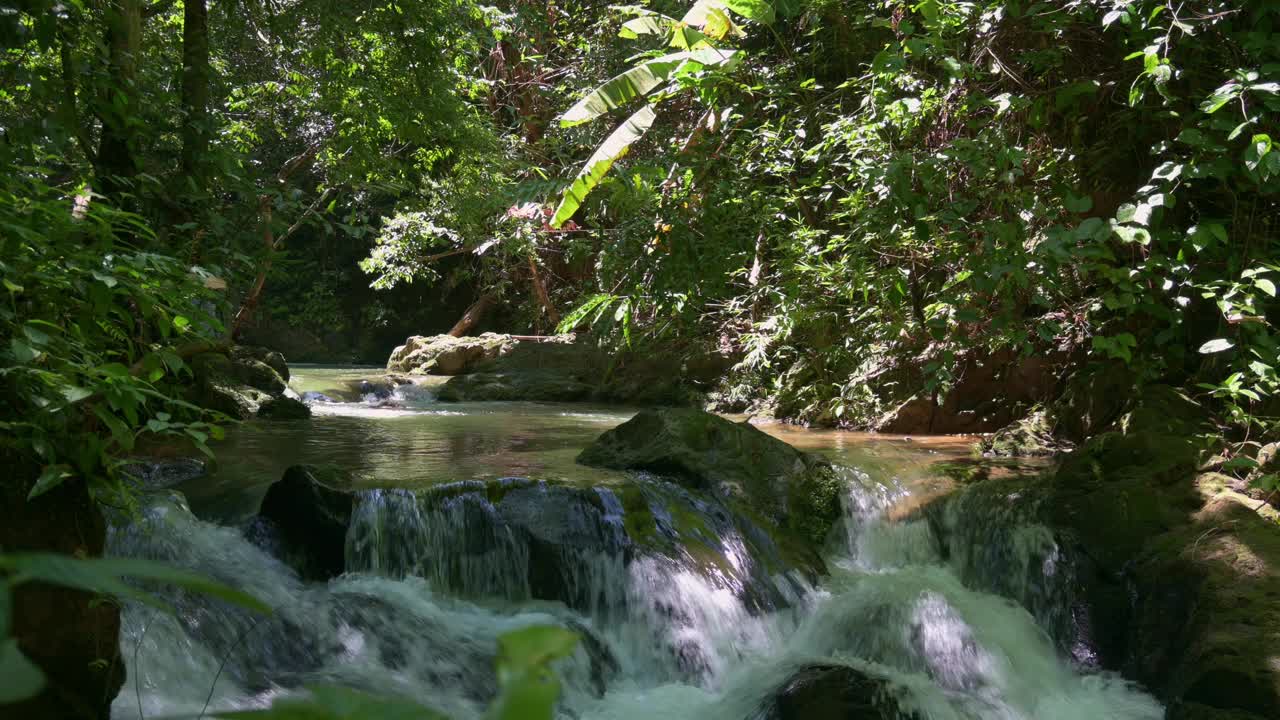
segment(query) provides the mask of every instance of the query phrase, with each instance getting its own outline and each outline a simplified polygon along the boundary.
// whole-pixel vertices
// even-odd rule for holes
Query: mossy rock
[[[672,408],[642,411],[625,423],[603,434],[577,457],[579,464],[617,469],[646,471],[674,478],[690,487],[743,503],[768,520],[771,526],[801,535],[815,546],[820,546],[840,515],[842,483],[835,468],[825,459],[798,450],[751,425],[733,422],[701,410]]]
[[[1066,449],[1068,445],[1055,437],[1055,431],[1047,412],[1042,406],[1034,409],[1025,417],[998,431],[980,443],[980,450],[983,455],[989,457],[1045,457],[1054,455]]]
[[[195,404],[240,420],[256,417],[290,419],[309,416],[309,409],[303,410],[287,397],[288,387],[284,378],[288,376],[288,370],[279,354],[258,348],[245,348],[236,346],[228,354],[213,352],[196,355],[189,363],[196,381],[189,397]],[[284,374],[280,373],[273,364],[284,368]]]
[[[283,395],[269,399],[260,404],[257,413],[258,417],[277,420],[293,420],[310,418],[312,414],[309,406],[294,398]]]

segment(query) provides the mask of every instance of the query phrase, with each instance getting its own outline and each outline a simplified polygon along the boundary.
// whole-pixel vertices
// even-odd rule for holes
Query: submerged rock
[[[769,524],[805,540],[813,547],[820,547],[841,513],[841,481],[830,461],[798,450],[747,423],[735,423],[715,415],[696,409],[644,410],[625,423],[603,434],[580,454],[576,461],[584,465],[626,470],[641,470],[675,478],[691,488],[712,492],[767,519]]]
[[[889,682],[849,666],[833,665],[810,665],[797,670],[750,720],[919,720],[919,714],[905,712],[892,692]]]
[[[350,488],[350,477],[340,470],[300,464],[287,469],[281,480],[271,485],[263,499],[258,515],[259,520],[268,523],[269,530],[258,527],[258,532],[274,533],[277,554],[304,578],[324,580],[342,574],[345,566],[344,554],[345,538],[355,502],[355,494]]]
[[[163,459],[137,458],[128,461],[121,469],[123,473],[135,481],[140,488],[146,490],[156,490],[168,488],[205,476],[208,470],[204,460],[197,458],[167,458]]]

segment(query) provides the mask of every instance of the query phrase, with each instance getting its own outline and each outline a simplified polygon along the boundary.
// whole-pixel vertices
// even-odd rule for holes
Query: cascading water
[[[647,552],[625,533],[631,507],[605,486],[574,493],[527,481],[452,486],[428,491],[366,491],[347,536],[347,574],[326,583],[307,583],[236,529],[197,520],[176,497],[160,497],[138,520],[112,529],[111,553],[167,560],[248,591],[278,609],[265,620],[203,596],[166,591],[176,616],[131,604],[125,607],[122,644],[131,679],[114,704],[114,718],[139,718],[264,705],[305,685],[328,682],[410,697],[457,718],[478,718],[497,687],[492,664],[498,635],[533,624],[556,624],[577,629],[586,641],[560,669],[565,679],[561,715],[584,719],[693,718],[717,720],[778,719],[770,700],[800,670],[817,665],[849,667],[880,682],[902,712],[931,720],[1158,720],[1164,711],[1153,699],[1116,677],[1079,671],[1056,647],[1051,611],[1031,613],[1009,598],[1043,597],[1056,569],[1052,538],[1019,521],[993,531],[1003,552],[977,547],[985,538],[946,529],[947,522],[918,515],[896,520],[888,513],[907,491],[851,472],[844,534],[828,556],[828,574],[815,588],[799,576],[763,568],[759,542],[716,508],[651,478],[642,478],[659,529],[717,536],[715,562],[694,551]],[[561,602],[541,601],[542,567],[552,546]],[[552,517],[528,517],[519,494],[551,494]],[[563,556],[566,537],[590,549]],[[1012,586],[989,582],[1003,573],[1018,577]]]

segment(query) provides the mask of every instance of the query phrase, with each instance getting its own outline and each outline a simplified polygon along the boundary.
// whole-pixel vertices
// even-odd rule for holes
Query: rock
[[[1047,457],[1061,452],[1069,447],[1066,443],[1055,438],[1054,428],[1045,409],[1041,407],[1032,410],[1027,416],[1008,425],[979,443],[980,450],[985,457]]]
[[[396,372],[405,372],[414,374],[457,375],[469,372],[481,361],[494,359],[510,348],[513,342],[509,336],[486,333],[478,337],[455,337],[448,335],[439,335],[427,337],[415,336],[408,339],[405,344],[396,348],[388,360],[387,369]]]
[[[1238,720],[1280,717],[1280,669],[1275,650],[1280,643],[1280,540],[1274,520],[1255,512],[1256,502],[1233,490],[1230,477],[1199,471],[1217,447],[1203,407],[1173,388],[1151,385],[1126,403],[1131,407],[1065,457],[1046,481],[1031,489],[985,483],[965,493],[985,492],[1008,501],[983,517],[969,513],[970,523],[998,528],[1011,526],[1010,517],[1021,512],[1050,535],[1009,534],[1003,541],[989,531],[980,542],[965,537],[951,547],[1024,547],[1028,538],[1039,537],[1046,550],[1019,569],[1004,564],[997,577],[966,577],[966,581],[1016,598],[1042,619],[1033,598],[1056,597],[1066,603],[1075,638],[1058,637],[1065,649],[1084,648],[1084,659],[1142,684],[1169,707],[1169,718]],[[1040,584],[1041,592],[1020,594],[1004,584],[1012,579],[1026,587]]]
[[[888,681],[848,666],[832,665],[811,665],[801,668],[781,686],[751,720],[919,720],[920,716],[901,707]]]
[[[311,417],[311,409],[302,401],[287,396],[271,397],[259,406],[257,414],[259,418],[283,420],[306,419]]]
[[[487,334],[477,337],[454,338],[450,336],[412,337],[392,354],[387,368],[394,371],[454,376],[440,388],[438,399],[448,402],[472,401],[607,402],[644,405],[701,405],[703,387],[714,383],[713,375],[723,364],[707,353],[679,356],[659,356],[641,353],[629,353],[613,357],[600,347],[577,342],[573,335],[554,336],[535,340],[517,340],[511,336]]]
[[[556,371],[529,370],[520,372],[484,372],[454,377],[441,387],[437,397],[443,402],[512,401],[548,402],[580,402],[592,399],[596,393],[597,387],[570,376],[565,376]]]
[[[841,513],[841,483],[833,466],[822,458],[798,450],[746,423],[736,423],[697,409],[644,410],[625,423],[601,435],[576,458],[579,464],[625,470],[641,470],[676,478],[688,487],[713,493],[748,508],[767,519],[769,524],[806,540],[813,547],[820,547]]]
[[[125,680],[125,664],[120,652],[120,618],[118,604],[102,601],[98,595],[30,581],[12,589],[11,607],[5,609],[9,636],[15,639],[24,655],[42,669],[49,681],[42,692],[26,701],[0,706],[0,715],[27,720],[109,720],[111,703]],[[102,515],[83,480],[73,478],[32,500],[26,497],[41,469],[38,464],[6,447],[0,446],[0,545],[4,552],[38,552],[99,558],[103,553],[107,529]],[[0,676],[0,683],[8,683],[10,678]]]
[[[182,458],[156,459],[138,458],[129,460],[120,471],[134,479],[139,487],[145,490],[156,490],[168,488],[206,476],[207,466],[204,460],[196,458]]]
[[[265,405],[269,410],[262,417],[275,417],[289,419],[303,416],[301,411],[290,401],[290,391],[285,380],[289,372],[282,355],[264,349],[236,346],[227,353],[207,352],[196,356],[189,362],[196,380],[191,395],[192,400],[203,407],[242,420],[261,415],[260,411]]]
[[[1122,414],[1135,396],[1135,377],[1127,366],[1117,363],[1108,365],[1088,368],[1073,375],[1067,383],[1062,395],[1052,404],[1051,412],[1052,420],[1060,436],[1078,443],[1103,430]]]
[[[271,485],[261,503],[258,517],[268,522],[276,532],[282,557],[306,579],[325,580],[341,574],[345,571],[345,539],[356,498],[348,475],[337,469],[305,465],[289,467],[281,480]]]
[[[623,608],[636,600],[664,606],[668,615],[681,604],[663,594],[679,592],[677,588],[628,588],[638,578],[658,578],[683,571],[695,573],[713,586],[729,589],[750,609],[761,612],[788,606],[799,590],[798,579],[813,580],[820,568],[799,565],[749,517],[735,514],[713,498],[660,479],[637,477],[626,483],[586,487],[513,478],[452,483],[421,491],[379,490],[363,493],[348,533],[348,556],[352,571],[374,571],[394,576],[417,575],[465,596],[553,600],[585,612]],[[627,570],[640,562],[646,570]]]
[[[283,381],[287,382],[290,378],[290,372],[284,354],[262,347],[244,346],[234,346],[231,355],[236,362],[247,364],[251,361],[261,362],[276,372]],[[263,374],[265,382],[275,383],[270,377]]]

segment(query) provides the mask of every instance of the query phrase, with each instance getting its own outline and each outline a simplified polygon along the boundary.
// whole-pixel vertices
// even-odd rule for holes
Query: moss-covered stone
[[[193,402],[203,407],[240,420],[256,417],[291,419],[309,416],[309,409],[287,397],[288,389],[285,379],[288,375],[288,369],[279,353],[270,352],[260,348],[247,348],[236,346],[228,352],[210,352],[197,355],[189,362],[195,378],[190,397]]]
[[[1003,428],[981,442],[979,446],[982,454],[988,457],[1044,457],[1054,455],[1068,448],[1067,444],[1055,437],[1055,430],[1046,410],[1042,407],[1036,407],[1025,417]]]
[[[584,465],[629,470],[643,470],[675,478],[689,487],[710,492],[749,505],[772,526],[803,537],[819,547],[840,515],[841,479],[828,461],[798,450],[748,424],[734,422],[696,409],[645,410],[623,424],[605,433],[579,455],[577,461]]]

